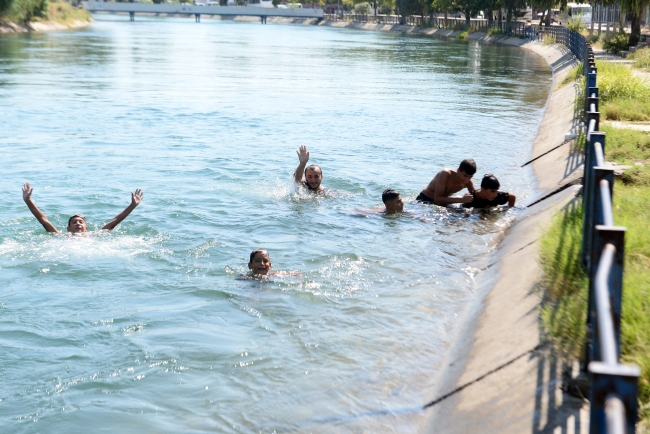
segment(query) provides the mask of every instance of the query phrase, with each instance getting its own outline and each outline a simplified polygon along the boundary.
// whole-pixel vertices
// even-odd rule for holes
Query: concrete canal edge
[[[519,46],[541,55],[552,68],[554,80],[542,121],[535,140],[530,161],[538,185],[533,196],[527,200],[531,206],[517,216],[516,221],[507,229],[486,270],[476,275],[477,292],[475,300],[462,314],[443,368],[440,373],[426,410],[427,414],[420,432],[461,433],[478,432],[493,433],[555,432],[558,427],[563,432],[588,432],[588,404],[562,392],[562,368],[544,344],[540,315],[542,295],[539,285],[543,274],[538,259],[538,239],[555,214],[563,208],[576,205],[576,198],[582,173],[582,153],[574,149],[574,141],[567,139],[567,134],[578,133],[579,123],[574,118],[575,86],[557,87],[576,63],[570,53],[557,46],[546,46],[539,42],[529,42],[516,38],[498,38],[495,42]],[[470,39],[488,39],[485,34],[471,34]]]

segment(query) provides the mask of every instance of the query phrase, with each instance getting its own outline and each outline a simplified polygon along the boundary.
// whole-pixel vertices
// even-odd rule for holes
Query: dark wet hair
[[[250,259],[249,262],[252,263],[256,255],[256,254],[260,253],[270,258],[270,257],[267,251],[263,249],[257,249],[253,251],[252,251],[250,255]]]
[[[477,167],[475,161],[472,159],[465,159],[459,164],[459,169],[469,175],[473,175],[477,172]]]
[[[388,201],[393,200],[400,196],[400,194],[398,191],[391,189],[387,189],[383,191],[382,196],[382,200],[384,204]]]
[[[317,165],[310,165],[306,167],[304,173],[306,177],[307,170],[317,170],[322,176],[322,169]]]
[[[86,220],[85,216],[84,216],[80,214],[75,214],[69,218],[68,227],[70,226],[72,218],[79,217],[82,218],[87,224]]]
[[[481,188],[490,189],[495,189],[499,190],[500,184],[497,178],[492,174],[485,174],[481,182]]]

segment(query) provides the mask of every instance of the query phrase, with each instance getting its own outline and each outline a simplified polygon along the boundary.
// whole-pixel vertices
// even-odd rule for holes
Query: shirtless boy
[[[297,152],[299,160],[299,165],[294,173],[295,181],[301,185],[312,191],[319,192],[323,191],[324,188],[321,183],[323,177],[321,168],[319,166],[315,165],[306,166],[309,159],[309,153],[307,150],[306,146],[302,145]],[[303,170],[305,179],[303,182]]]
[[[389,189],[385,189],[382,194],[382,200],[386,208],[385,211],[386,214],[392,214],[399,213],[403,212],[404,204],[403,200],[399,192],[395,190]]]
[[[26,182],[22,188],[23,198],[28,207],[32,213],[47,232],[61,233],[48,219],[43,212],[41,212],[31,198],[33,190],[30,186],[30,182]],[[102,230],[112,230],[130,214],[139,204],[143,197],[143,193],[140,189],[136,189],[135,193],[132,193],[132,201],[130,205],[108,223],[102,227]],[[88,231],[86,219],[82,214],[77,214],[69,218],[67,231],[73,233],[82,233]]]
[[[444,206],[455,203],[470,203],[473,199],[472,193],[476,191],[471,180],[476,171],[476,164],[473,159],[465,159],[460,164],[457,170],[445,169],[441,170],[432,180],[429,184],[418,196],[416,200],[424,203]],[[449,197],[453,194],[463,189],[467,188],[470,193],[460,197]]]
[[[257,249],[250,253],[250,257],[248,267],[251,271],[248,276],[241,276],[245,279],[264,279],[265,276],[275,275],[276,276],[292,276],[301,277],[302,273],[295,271],[271,271],[272,265],[268,252],[263,249]]]
[[[515,206],[516,197],[514,194],[507,192],[499,191],[500,184],[497,178],[491,174],[485,174],[481,182],[481,188],[477,190],[472,194],[473,198],[472,202],[463,204],[463,207],[468,208],[482,208],[491,207],[508,204],[509,208]]]

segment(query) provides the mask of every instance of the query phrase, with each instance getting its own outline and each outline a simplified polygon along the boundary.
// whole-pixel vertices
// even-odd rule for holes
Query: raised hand
[[[141,189],[135,189],[137,190],[133,193],[131,193],[132,195],[132,201],[131,205],[134,207],[138,206],[141,201],[143,197],[143,193]]]
[[[33,191],[33,188],[30,188],[30,184],[31,183],[27,182],[23,185],[22,189],[23,199],[26,201],[30,199]]]
[[[301,166],[307,163],[309,159],[309,153],[305,145],[302,145],[297,152]]]

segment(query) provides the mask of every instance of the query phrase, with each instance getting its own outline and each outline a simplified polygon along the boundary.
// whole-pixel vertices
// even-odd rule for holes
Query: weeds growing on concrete
[[[544,45],[552,45],[556,44],[556,39],[554,35],[551,35],[547,33],[546,32],[543,36],[543,40],[542,41]]]
[[[583,62],[579,62],[579,63],[575,65],[572,69],[566,76],[561,83],[560,86],[563,86],[572,82],[583,79],[584,75],[583,74]]]
[[[502,29],[494,27],[492,28],[490,28],[487,33],[488,37],[505,34],[504,33]]]

